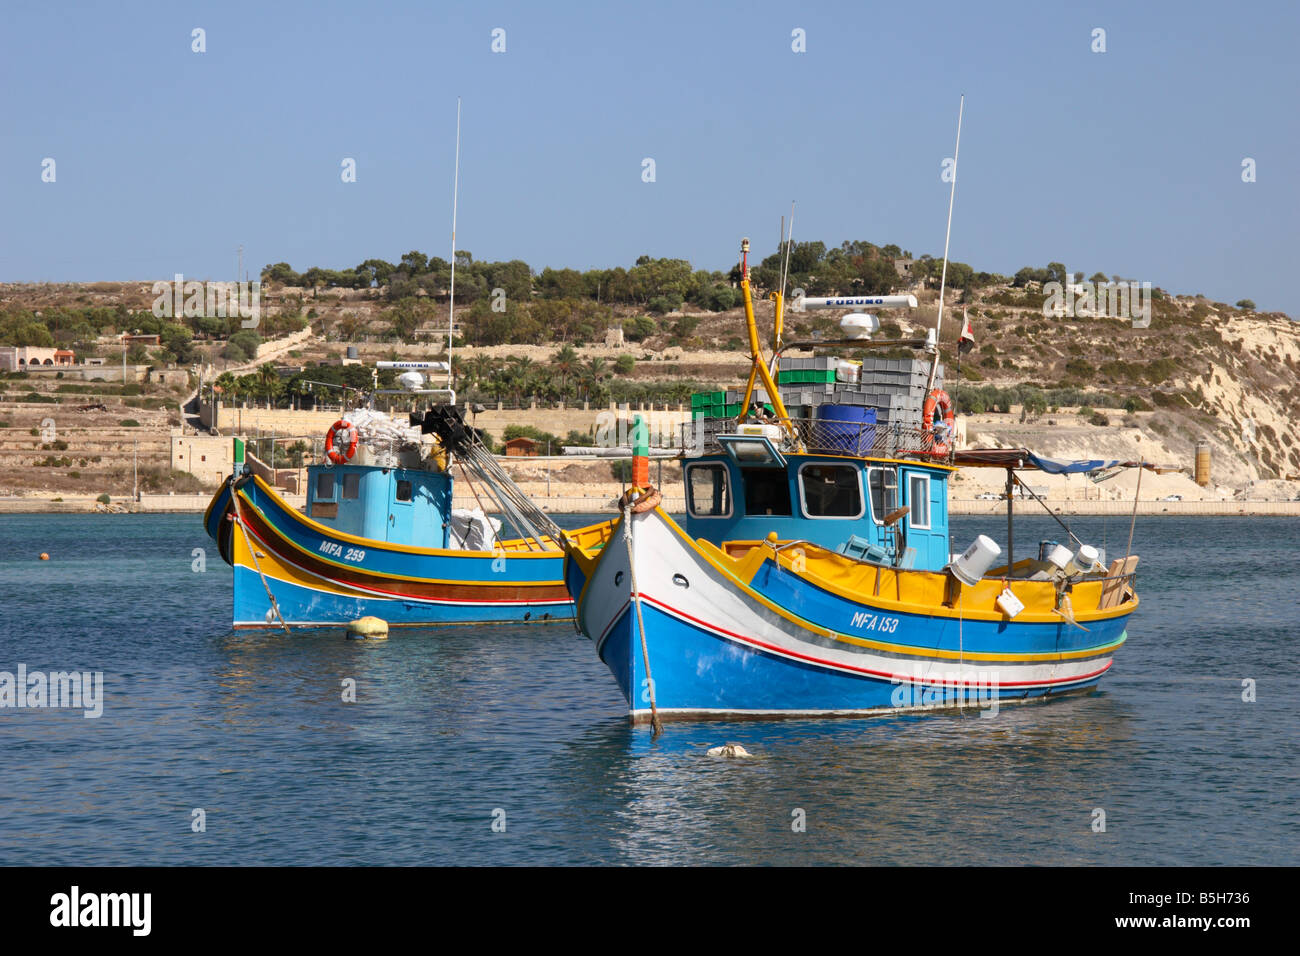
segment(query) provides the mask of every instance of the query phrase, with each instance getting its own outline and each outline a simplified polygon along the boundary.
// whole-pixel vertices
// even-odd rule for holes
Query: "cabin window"
[[[409,480],[398,480],[396,483],[396,500],[400,502],[408,502],[412,500],[412,482]]]
[[[343,474],[342,489],[342,499],[357,499],[359,496],[359,484],[360,474],[355,472],[351,472]]]
[[[686,483],[689,513],[694,517],[728,517],[732,512],[727,471],[724,465],[717,463],[691,465],[687,467],[687,479]]]
[[[810,518],[858,518],[864,514],[863,498],[858,467],[850,465],[824,464],[804,464],[798,469],[804,513]]]
[[[333,501],[335,493],[334,484],[334,475],[329,472],[321,472],[317,474],[316,485],[316,492],[315,496],[316,500]]]
[[[868,470],[868,479],[873,519],[876,524],[883,524],[884,517],[896,508],[897,482],[895,469],[873,468]]]
[[[930,480],[929,476],[913,474],[908,476],[908,492],[911,511],[910,523],[913,528],[926,529],[931,527],[930,514],[930,497],[929,492]]]
[[[746,514],[761,516],[790,516],[792,512],[788,478],[783,470],[754,468],[741,470],[744,484]]]

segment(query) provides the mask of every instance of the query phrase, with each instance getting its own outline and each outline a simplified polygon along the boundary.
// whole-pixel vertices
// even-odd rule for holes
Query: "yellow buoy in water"
[[[388,623],[382,619],[374,616],[365,616],[347,624],[347,636],[351,638],[380,640],[388,638]]]
[[[49,554],[45,552],[42,552],[39,557],[39,560],[46,561],[50,560]]]

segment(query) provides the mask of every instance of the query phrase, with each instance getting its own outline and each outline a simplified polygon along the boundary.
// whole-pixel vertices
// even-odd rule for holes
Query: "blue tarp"
[[[1030,452],[1027,456],[1027,461],[1046,473],[1059,474],[1092,473],[1096,471],[1135,464],[1135,463],[1118,460],[1105,460],[1095,459],[1091,460],[1069,461],[1047,458]]]

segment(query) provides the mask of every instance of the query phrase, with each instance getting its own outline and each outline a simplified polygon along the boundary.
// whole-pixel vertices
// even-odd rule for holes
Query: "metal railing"
[[[952,459],[952,442],[940,424],[928,431],[914,423],[862,423],[807,419],[774,419],[764,422],[747,422],[739,426],[734,419],[698,419],[681,425],[679,448],[686,455],[715,453],[723,450],[718,436],[757,434],[756,424],[768,426],[762,430],[778,451],[846,455],[865,457],[917,458],[929,462],[950,463]]]

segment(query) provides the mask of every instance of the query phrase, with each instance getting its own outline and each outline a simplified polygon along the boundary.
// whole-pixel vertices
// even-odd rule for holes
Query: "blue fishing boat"
[[[453,510],[453,459],[437,439],[423,436],[419,427],[401,427],[363,409],[340,420],[330,432],[325,459],[307,468],[306,514],[297,511],[261,477],[244,465],[217,491],[204,514],[204,524],[224,560],[234,567],[233,626],[237,628],[314,627],[346,623],[373,615],[393,625],[536,623],[571,618],[571,601],[562,580],[563,554],[555,524],[503,482],[504,475],[482,473],[483,463],[471,461],[465,476],[490,511],[503,515],[517,535],[502,536],[503,521],[481,509]],[[438,420],[460,421],[455,408],[440,406]],[[569,534],[593,547],[597,544],[594,534],[580,530]]]
[[[1009,497],[1022,469],[1092,472],[1135,462],[1055,462],[1019,448],[956,452],[951,401],[938,386],[937,336],[884,343],[934,353],[928,376],[903,369],[899,400],[855,400],[853,382],[834,385],[823,405],[787,409],[785,400],[803,385],[781,386],[781,353],[789,347],[781,339],[782,299],[776,292],[772,359],[760,349],[748,275],[746,240],[740,271],[753,366],[738,416],[699,418],[685,426],[681,448],[687,513],[681,524],[662,509],[655,490],[641,487],[625,499],[621,517],[585,543],[570,539],[564,575],[580,627],[615,678],[635,723],[660,718],[864,715],[947,707],[985,706],[1089,690],[1108,672],[1138,603],[1133,581],[1137,558],[1129,554],[1107,565],[1102,553],[1075,538],[1070,546],[1044,544],[1037,557],[1013,561],[1010,530],[1006,550],[982,535],[963,554],[953,554],[948,515],[949,481],[959,466],[1006,468]],[[916,304],[908,295],[863,300],[804,300],[808,306],[905,308]],[[823,344],[871,350],[882,343],[847,339]],[[873,316],[852,316],[842,329],[871,328]],[[856,383],[882,365],[863,359]]]

